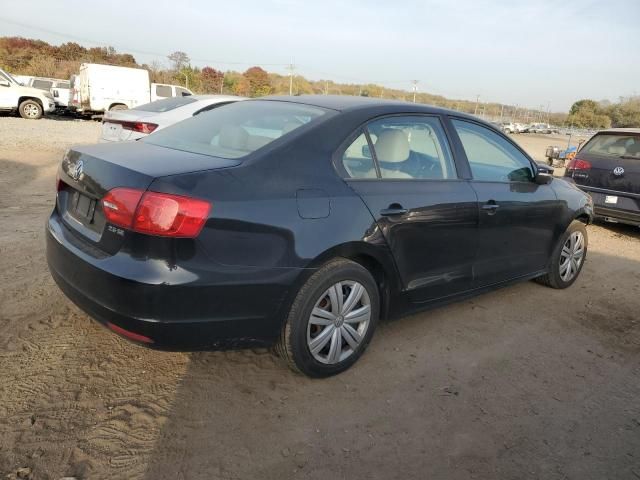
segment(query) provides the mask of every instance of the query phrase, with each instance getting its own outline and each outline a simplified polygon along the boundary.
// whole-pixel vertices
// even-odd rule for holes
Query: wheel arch
[[[120,102],[114,102],[110,104],[107,110],[111,110],[112,109],[116,106],[123,106],[127,108],[125,109],[129,109],[128,105],[126,103]]]
[[[381,319],[387,318],[392,310],[392,299],[402,288],[397,270],[390,251],[385,247],[372,245],[366,242],[348,242],[330,248],[318,255],[303,269],[286,296],[281,306],[279,316],[283,324],[289,310],[299,290],[310,277],[323,265],[336,258],[344,258],[355,262],[361,265],[371,273],[378,286],[381,301],[380,310]]]
[[[40,106],[44,110],[43,104],[41,99],[37,97],[25,95],[18,98],[18,108],[24,101],[31,100],[36,101]]]

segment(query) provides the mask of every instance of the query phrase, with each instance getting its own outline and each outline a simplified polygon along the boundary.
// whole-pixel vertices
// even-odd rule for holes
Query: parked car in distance
[[[503,133],[472,116],[418,104],[359,97],[322,96],[272,97],[236,102],[192,117],[134,142],[80,146],[67,151],[59,168],[56,203],[46,227],[47,259],[52,276],[67,296],[94,318],[123,337],[154,348],[203,349],[275,344],[278,353],[293,369],[315,377],[331,376],[352,366],[364,352],[380,319],[418,310],[534,277],[553,288],[568,288],[579,275],[587,254],[586,225],[592,217],[592,199],[573,184],[549,174]]]
[[[20,76],[19,82],[26,86],[27,86],[50,92],[54,98],[56,109],[62,111],[67,109],[69,103],[70,87],[70,81],[61,79],[29,76]]]
[[[640,226],[640,129],[610,129],[601,131],[584,144],[573,159],[567,165],[564,176],[570,178],[583,190],[590,194],[593,199],[596,216],[610,222]]]
[[[129,110],[109,111],[103,115],[101,141],[106,142],[136,140],[154,132],[196,115],[230,103],[245,99],[241,97],[224,95],[190,95],[190,96],[167,98],[139,106]]]
[[[527,130],[527,126],[523,125],[525,124],[518,123],[514,123],[515,131],[515,133],[523,133]]]
[[[38,119],[42,117],[44,113],[48,113],[55,110],[55,102],[53,96],[49,93],[36,88],[22,85],[7,72],[0,69],[0,111],[18,112],[22,118],[29,119]]]
[[[80,65],[79,74],[71,78],[71,88],[69,108],[80,114],[99,114],[107,111],[129,109],[161,98],[190,95],[190,91],[180,86],[160,84],[150,84],[148,70],[99,64],[86,64]]]
[[[548,124],[544,123],[533,123],[527,127],[526,132],[529,133],[548,134],[555,133],[559,133],[559,129],[553,127]]]
[[[515,124],[511,122],[502,122],[501,125],[501,130],[505,133],[512,134],[517,133],[517,129]]]

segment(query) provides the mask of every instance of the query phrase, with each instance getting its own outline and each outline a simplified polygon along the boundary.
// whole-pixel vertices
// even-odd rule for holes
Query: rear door
[[[474,268],[475,286],[481,287],[509,280],[545,269],[556,240],[558,219],[562,210],[562,206],[550,185],[539,185],[534,182],[534,171],[531,160],[513,143],[504,136],[485,126],[469,120],[452,118],[452,124],[468,161],[472,177],[471,184],[478,197],[479,225],[479,242],[477,260]]]
[[[409,291],[413,301],[421,302],[443,297],[470,289],[473,282],[473,268],[477,247],[478,212],[476,195],[468,182],[459,178],[449,144],[439,116],[407,115],[385,117],[371,122],[353,136],[337,162],[348,184],[364,201],[375,219],[372,232],[381,232],[392,252],[405,288]]]

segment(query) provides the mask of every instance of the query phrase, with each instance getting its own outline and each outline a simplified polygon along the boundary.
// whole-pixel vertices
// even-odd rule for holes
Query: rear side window
[[[191,97],[170,97],[146,104],[138,106],[130,110],[153,112],[160,113],[170,111],[182,106],[192,103],[196,102],[197,100]]]
[[[625,157],[640,158],[640,136],[609,134],[597,134],[581,149],[580,153],[588,153],[596,155],[619,157]]]
[[[527,157],[508,141],[496,133],[487,128],[471,122],[454,119],[452,121],[460,139],[468,159],[474,180],[501,182],[527,182],[533,180],[533,172],[531,164]]]
[[[44,80],[35,79],[34,81],[33,79],[32,87],[43,90],[49,90],[53,84],[53,82]]]
[[[156,96],[161,97],[172,97],[172,91],[171,86],[163,85],[156,85]]]
[[[372,158],[367,139],[365,134],[361,133],[350,145],[345,151],[342,158],[343,167],[347,174],[351,178],[377,178],[375,166]]]
[[[243,157],[267,145],[277,139],[311,122],[325,114],[327,110],[317,107],[287,102],[253,100],[233,103],[224,107],[205,112],[152,134],[140,141],[178,150],[231,159]]]
[[[373,155],[364,135],[357,138],[347,149],[343,157],[343,167],[351,178],[377,178],[373,160],[377,161],[381,179],[436,180],[457,178],[455,169],[443,129],[438,118],[426,116],[394,116],[380,119],[369,123],[366,127],[373,146]]]

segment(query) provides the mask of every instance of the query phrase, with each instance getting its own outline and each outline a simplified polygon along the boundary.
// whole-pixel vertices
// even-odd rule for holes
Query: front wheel
[[[556,246],[550,260],[549,272],[545,275],[536,279],[539,283],[557,289],[563,289],[572,285],[579,275],[584,265],[586,258],[588,246],[588,238],[586,228],[584,224],[578,220],[574,220],[567,229]]]
[[[289,365],[293,369],[311,377],[325,377],[337,374],[351,367],[364,352],[372,337],[378,320],[380,299],[377,284],[369,271],[359,264],[349,260],[340,258],[327,263],[311,276],[298,293],[293,303],[275,350]]]
[[[43,114],[43,109],[41,105],[37,101],[33,100],[24,100],[19,106],[19,113],[22,118],[27,119],[40,119]]]

